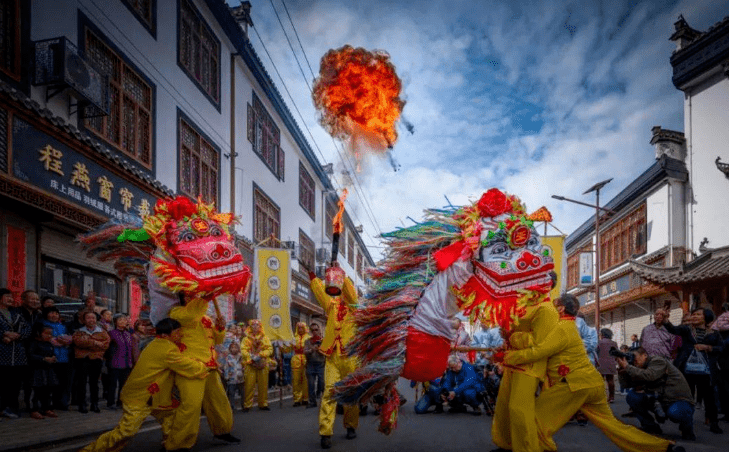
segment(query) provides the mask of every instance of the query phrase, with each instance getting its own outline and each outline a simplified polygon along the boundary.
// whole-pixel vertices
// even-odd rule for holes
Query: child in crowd
[[[241,407],[242,409],[244,399],[243,395],[244,391],[244,376],[242,362],[242,358],[240,346],[237,342],[231,342],[220,367],[223,378],[226,384],[226,392],[232,408],[234,405],[234,398],[237,391],[241,398]]]
[[[54,418],[58,416],[51,410],[52,394],[54,390],[58,387],[58,380],[52,365],[57,361],[51,341],[53,337],[53,329],[39,322],[33,325],[33,340],[30,344],[28,351],[31,373],[31,385],[33,389],[33,403],[31,413],[31,417],[35,419],[44,419],[46,416]]]
[[[70,402],[71,382],[70,348],[72,343],[72,336],[68,333],[67,326],[61,322],[61,318],[59,310],[54,306],[43,308],[43,325],[52,329],[52,337],[50,342],[53,347],[56,360],[53,366],[58,380],[58,386],[53,393],[53,408],[57,410],[62,410],[67,411]]]

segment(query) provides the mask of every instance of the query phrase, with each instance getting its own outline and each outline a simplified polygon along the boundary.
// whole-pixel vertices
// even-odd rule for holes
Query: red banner
[[[21,302],[20,297],[26,286],[26,235],[25,230],[8,225],[7,227],[8,253],[8,272],[7,277],[8,285],[8,289],[12,291],[16,306],[19,306]]]
[[[142,304],[142,293],[141,288],[136,280],[132,279],[129,284],[130,294],[130,301],[129,312],[131,325],[134,325],[139,316],[141,310]]]

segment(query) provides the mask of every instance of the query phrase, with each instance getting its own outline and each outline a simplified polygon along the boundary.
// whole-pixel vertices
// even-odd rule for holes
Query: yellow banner
[[[256,248],[255,253],[255,270],[257,289],[259,296],[259,316],[265,333],[270,340],[293,341],[293,335],[290,317],[290,251],[272,248]]]
[[[550,250],[550,254],[554,260],[554,270],[558,276],[557,286],[550,292],[550,298],[553,300],[559,296],[566,286],[566,279],[567,275],[566,271],[565,236],[541,236],[542,244]]]

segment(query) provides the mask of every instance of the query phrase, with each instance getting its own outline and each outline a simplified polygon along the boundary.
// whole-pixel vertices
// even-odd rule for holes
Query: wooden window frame
[[[153,171],[155,154],[153,147],[155,128],[154,120],[155,94],[153,85],[139,70],[131,65],[116,48],[111,45],[100,33],[86,24],[83,31],[85,54],[90,61],[108,72],[110,88],[110,115],[83,119],[84,128],[110,145],[124,155],[148,170]],[[128,88],[138,88],[139,94]],[[134,143],[130,149],[129,143]]]
[[[221,73],[221,43],[211,28],[204,19],[197,8],[191,0],[178,0],[178,12],[177,55],[178,65],[184,72],[219,111],[221,107],[221,85],[220,81]],[[190,32],[189,47],[185,44],[186,30]],[[209,76],[205,77],[204,72],[207,67]]]
[[[348,231],[347,246],[347,260],[351,268],[355,268],[355,237],[353,231]]]
[[[149,10],[145,13],[140,0],[121,0],[123,4],[124,4],[147,31],[156,39],[156,22],[157,0],[148,0]]]
[[[194,199],[200,196],[207,203],[213,203],[216,207],[219,206],[219,192],[220,151],[207,136],[200,131],[186,116],[178,112],[178,191]],[[189,154],[189,164],[184,164],[186,154]],[[190,143],[185,137],[185,132],[191,136]]]
[[[315,272],[316,268],[315,253],[315,242],[299,228],[299,264],[308,271]]]
[[[248,140],[252,145],[254,153],[259,156],[272,173],[281,181],[285,181],[285,152],[281,149],[280,140],[280,130],[257,94],[253,90],[252,95],[252,104],[247,104],[247,136]]]
[[[314,221],[315,217],[315,204],[316,186],[313,178],[306,169],[302,162],[299,162],[299,204]]]
[[[325,201],[325,235],[330,241],[333,240],[333,225],[332,223],[338,209],[337,204],[331,200],[327,197]]]
[[[628,261],[632,256],[645,254],[647,246],[646,227],[647,221],[646,204],[642,203],[603,232],[601,232],[600,247],[600,273],[603,273]],[[639,234],[643,236],[639,241]]]
[[[22,74],[22,28],[21,23],[22,19],[21,8],[21,0],[2,0],[3,3],[7,3],[8,9],[11,17],[7,17],[13,22],[8,24],[8,30],[2,29],[8,34],[2,38],[11,43],[12,51],[12,55],[8,57],[13,61],[8,61],[8,66],[0,66],[0,72],[17,82],[21,82]]]
[[[270,237],[272,232],[276,239],[280,239],[281,231],[280,227],[281,221],[281,212],[280,207],[273,202],[271,198],[266,195],[264,191],[254,184],[253,197],[253,235],[255,243],[259,243]]]
[[[358,250],[356,261],[356,271],[362,280],[364,280],[364,256],[361,250]]]

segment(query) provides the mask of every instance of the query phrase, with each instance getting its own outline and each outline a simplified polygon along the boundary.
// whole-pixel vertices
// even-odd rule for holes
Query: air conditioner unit
[[[33,84],[37,86],[43,85],[47,86],[46,101],[68,88],[72,88],[72,95],[78,99],[77,106],[82,117],[107,116],[110,111],[110,89],[108,76],[86,59],[82,52],[64,36],[35,42],[35,61]]]
[[[323,263],[327,261],[329,257],[330,253],[330,251],[326,249],[328,248],[322,247],[316,249],[316,254],[315,258],[317,263]]]
[[[326,266],[321,265],[317,265],[319,266],[316,266],[316,270],[315,272],[317,277],[324,279],[325,275]]]
[[[291,249],[291,250],[295,249],[296,243],[295,241],[282,241],[281,244],[283,249]]]

